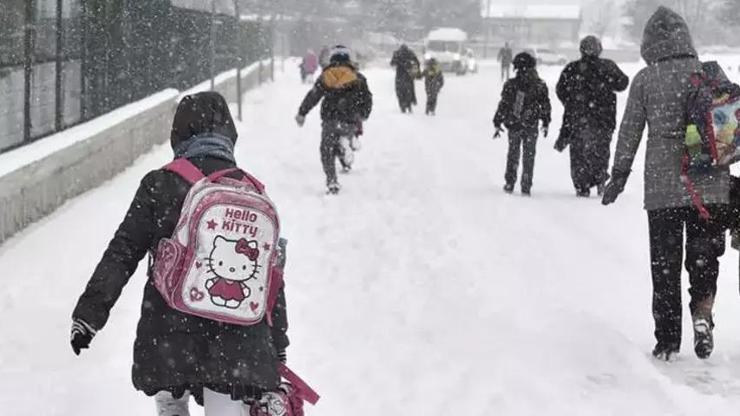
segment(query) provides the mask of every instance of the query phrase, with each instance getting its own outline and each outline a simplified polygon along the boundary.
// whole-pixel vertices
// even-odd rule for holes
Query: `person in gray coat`
[[[603,200],[604,206],[613,203],[624,189],[646,126],[649,125],[644,180],[645,208],[648,212],[653,288],[653,312],[657,344],[652,354],[658,359],[670,360],[679,352],[681,339],[681,275],[684,234],[686,228],[686,266],[690,279],[691,310],[694,332],[694,348],[698,357],[707,359],[713,350],[712,313],[719,267],[718,259],[724,252],[724,230],[719,220],[705,220],[692,203],[691,197],[681,179],[686,123],[687,96],[690,90],[689,76],[702,68],[685,20],[672,10],[661,6],[646,24],[640,52],[648,65],[637,74],[631,87],[619,134],[611,180],[606,188]],[[728,168],[716,168],[702,174],[690,175],[701,196],[714,219],[723,215],[729,202],[730,176]]]

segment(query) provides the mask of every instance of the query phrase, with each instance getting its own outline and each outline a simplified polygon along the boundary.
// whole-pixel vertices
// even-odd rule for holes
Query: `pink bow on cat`
[[[237,243],[235,249],[236,253],[243,254],[253,261],[256,261],[259,255],[259,249],[255,247],[251,247],[249,243],[246,239],[240,239]]]

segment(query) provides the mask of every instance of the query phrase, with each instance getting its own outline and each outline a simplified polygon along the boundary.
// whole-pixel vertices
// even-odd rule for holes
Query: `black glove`
[[[611,180],[608,183],[605,188],[602,203],[605,206],[615,202],[618,197],[624,190],[630,172],[613,171]]]
[[[547,139],[549,132],[549,126],[545,125],[543,125],[541,129],[542,133],[545,139],[546,137]]]
[[[278,351],[277,355],[280,362],[284,364],[287,362],[287,354],[285,349]]]
[[[563,138],[558,138],[560,139],[556,140],[554,147],[555,150],[559,152],[563,152],[567,147],[568,146],[568,142],[567,141],[562,139]]]
[[[496,126],[495,129],[494,136],[493,134],[493,139],[495,139],[499,138],[504,131],[504,129],[500,126]]]
[[[88,349],[91,342],[97,331],[93,327],[83,320],[78,318],[73,320],[71,331],[71,345],[73,350],[76,355],[79,355],[82,349]]]

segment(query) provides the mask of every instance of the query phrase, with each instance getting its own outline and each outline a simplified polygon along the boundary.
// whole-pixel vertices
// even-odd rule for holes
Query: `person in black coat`
[[[362,123],[369,118],[372,111],[372,94],[368,87],[366,78],[355,68],[350,59],[350,52],[346,47],[338,46],[332,52],[331,63],[322,73],[312,89],[308,92],[299,108],[296,122],[302,127],[309,112],[323,99],[321,110],[322,126],[321,159],[326,178],[326,183],[330,193],[337,193],[339,189],[335,159],[338,158],[347,171],[351,168],[352,149],[358,149],[357,138],[362,132]]]
[[[555,148],[561,152],[570,144],[571,168],[572,180],[578,196],[585,197],[590,196],[590,189],[596,185],[600,196],[603,192],[603,188],[609,177],[608,172],[611,142],[616,123],[616,92],[624,91],[629,83],[629,79],[612,60],[599,58],[602,51],[601,43],[596,37],[588,36],[581,41],[582,58],[567,65],[563,71],[557,85],[557,95],[565,108],[563,123]]]
[[[396,69],[396,76],[395,81],[397,98],[402,112],[412,113],[412,106],[416,105],[417,101],[415,91],[415,79],[420,76],[420,63],[417,57],[413,51],[404,44],[393,55],[391,63]]]
[[[425,68],[422,74],[425,81],[425,89],[427,94],[426,109],[426,115],[435,115],[436,111],[438,95],[444,85],[444,76],[440,67],[436,59],[432,58],[425,63]]]
[[[252,326],[231,325],[182,313],[170,307],[154,285],[150,260],[149,277],[145,286],[134,348],[132,379],[135,388],[150,396],[163,394],[171,399],[180,398],[190,391],[201,403],[204,389],[229,396],[234,400],[258,399],[262,392],[276,389],[280,382],[277,365],[279,360],[284,360],[288,344],[285,296],[281,288],[272,317],[272,327],[265,321]],[[140,262],[148,254],[155,253],[160,240],[172,235],[191,184],[175,173],[161,169],[148,173],[142,180],[128,211],[89,281],[72,314],[73,322],[71,343],[75,353],[79,354],[81,349],[88,348],[93,336],[105,326],[112,308]],[[233,151],[237,135],[226,101],[219,93],[206,92],[184,97],[175,113],[170,140],[176,158],[187,158],[206,175],[236,166]]]
[[[536,69],[536,59],[527,53],[520,53],[513,59],[513,65],[517,75],[504,84],[500,102],[493,121],[496,129],[495,137],[499,137],[504,125],[509,131],[509,147],[505,179],[506,183],[504,189],[508,193],[512,193],[516,182],[520,156],[523,160],[523,169],[521,181],[521,191],[523,195],[529,196],[531,191],[539,123],[541,122],[543,135],[547,138],[548,130],[551,119],[551,108],[547,87],[544,81],[540,79]]]

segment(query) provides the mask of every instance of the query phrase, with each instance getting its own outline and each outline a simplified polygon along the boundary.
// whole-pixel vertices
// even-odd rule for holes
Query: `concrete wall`
[[[169,138],[172,120],[178,97],[182,95],[178,90],[171,89],[115,110],[100,117],[21,148],[0,155],[0,243],[32,223],[51,213],[67,200],[96,187],[113,177],[129,166],[140,156],[150,151],[154,145],[166,142]],[[242,71],[242,87],[245,92],[258,86],[260,81],[269,80],[270,65],[266,63],[261,68],[257,63]],[[219,75],[215,90],[221,92],[231,102],[237,100],[235,70]],[[211,83],[205,82],[186,93],[209,89]]]

